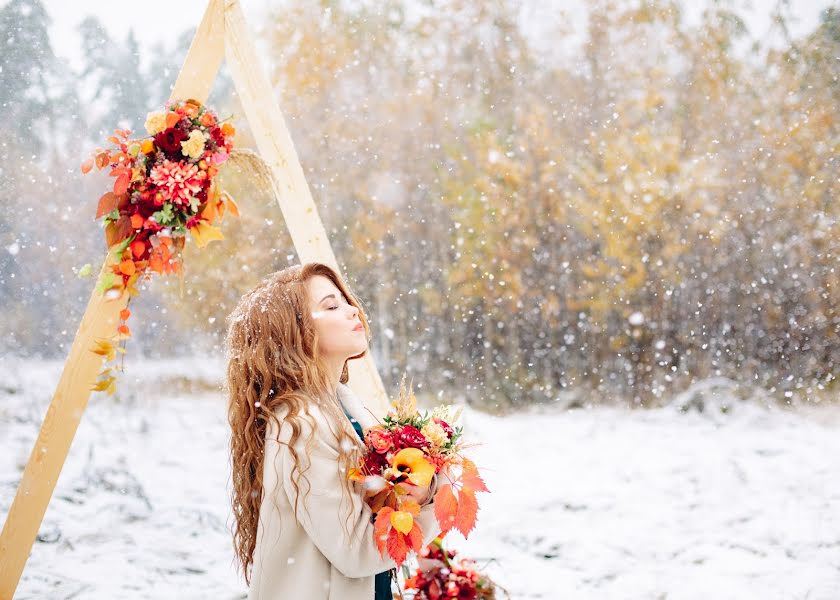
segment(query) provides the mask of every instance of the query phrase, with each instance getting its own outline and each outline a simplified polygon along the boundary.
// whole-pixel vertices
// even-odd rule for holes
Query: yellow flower
[[[154,135],[166,129],[166,115],[161,112],[149,112],[144,125],[149,134]]]
[[[420,486],[426,486],[430,484],[435,472],[435,467],[424,458],[424,452],[417,448],[406,448],[401,450],[394,456],[392,461],[393,467],[390,471],[406,476],[408,480],[415,485]]]
[[[184,142],[181,142],[182,149],[182,153],[190,158],[197,159],[201,157],[204,151],[206,138],[204,134],[197,130],[193,130],[190,134],[188,140]]]
[[[433,446],[441,447],[449,440],[448,435],[441,425],[435,422],[431,421],[421,429],[421,433],[431,442]]]

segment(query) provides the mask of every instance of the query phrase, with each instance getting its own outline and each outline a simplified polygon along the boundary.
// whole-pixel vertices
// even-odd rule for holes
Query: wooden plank
[[[11,600],[14,594],[91,393],[90,388],[95,382],[104,358],[91,352],[96,340],[111,338],[116,332],[120,311],[128,304],[128,294],[124,293],[119,299],[108,300],[95,289],[91,296],[68,356],[56,390],[43,422],[0,536],[0,600]],[[171,99],[193,98],[205,103],[223,58],[224,40],[223,0],[210,0],[173,90]],[[109,251],[99,277],[105,273],[112,256]]]
[[[119,299],[108,300],[98,291],[94,289],[77,332],[54,395],[46,414],[0,536],[0,600],[11,600],[18,583],[82,416],[104,358],[92,352],[95,340],[111,338],[116,332],[120,311],[127,306],[128,293],[124,293]],[[112,254],[109,252],[99,276],[105,274]]]
[[[224,0],[210,0],[204,15],[189,48],[188,52],[170,96],[170,100],[184,100],[192,98],[205,103],[211,91],[224,56]]]
[[[301,262],[315,261],[325,263],[340,272],[326,232],[313,200],[289,132],[272,88],[257,54],[240,5],[235,1],[225,9],[225,43],[226,61],[260,154],[273,176],[273,184],[280,208]],[[383,385],[370,353],[362,359],[350,361],[351,386],[360,398],[364,398],[369,408],[381,416],[386,412],[389,406]]]

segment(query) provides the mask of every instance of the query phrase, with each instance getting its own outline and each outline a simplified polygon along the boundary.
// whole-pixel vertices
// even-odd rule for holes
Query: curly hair
[[[307,407],[313,403],[338,425],[339,465],[348,473],[358,460],[361,443],[343,413],[324,366],[319,359],[318,342],[310,309],[310,298],[305,284],[309,278],[319,274],[329,278],[359,312],[359,317],[370,340],[369,324],[360,303],[335,271],[325,264],[313,262],[290,267],[274,273],[243,296],[227,319],[226,350],[228,361],[227,369],[228,419],[231,429],[230,455],[232,474],[233,537],[237,563],[249,585],[260,509],[265,492],[263,488],[263,471],[267,431],[271,420],[279,433],[278,412],[283,411],[283,420],[291,425],[292,433],[288,445],[295,464],[290,475],[296,493],[295,514],[300,496],[300,480],[307,479],[308,491],[312,488],[295,447],[301,436],[301,419],[308,417]],[[347,384],[349,376],[346,360],[339,381]],[[347,499],[352,492],[352,483],[344,477],[344,491]],[[315,432],[309,427],[311,433],[305,447],[308,455]],[[363,357],[366,351],[347,360]]]

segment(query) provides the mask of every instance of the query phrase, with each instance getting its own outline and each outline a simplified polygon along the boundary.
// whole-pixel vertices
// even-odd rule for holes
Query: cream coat
[[[291,454],[285,446],[278,443],[276,429],[273,424],[268,427],[263,477],[264,494],[260,512],[249,596],[249,600],[374,600],[374,575],[396,566],[386,553],[383,559],[373,540],[372,513],[356,487],[352,499],[352,518],[345,523],[348,513],[348,500],[343,490],[339,462],[338,440],[331,431],[326,415],[313,405],[308,409],[317,423],[314,448],[308,455],[312,466],[304,473],[313,486],[305,500],[308,514],[299,500],[297,519],[293,511],[295,492],[289,477],[293,463]],[[378,422],[346,384],[339,384],[339,397],[347,410],[365,429]],[[429,543],[441,532],[430,503],[423,507],[417,520],[422,529],[424,545]],[[280,424],[279,440],[287,443],[292,429],[278,413]],[[304,423],[298,452],[303,457],[308,430]],[[301,480],[302,499],[307,488],[305,480]],[[435,492],[436,479],[428,496]]]

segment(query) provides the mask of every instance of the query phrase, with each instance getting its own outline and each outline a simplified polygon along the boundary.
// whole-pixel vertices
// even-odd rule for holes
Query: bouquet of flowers
[[[436,517],[444,534],[455,527],[466,537],[474,527],[478,510],[476,492],[489,492],[474,463],[463,454],[462,428],[452,426],[462,412],[446,406],[437,407],[431,414],[418,412],[414,393],[402,382],[399,399],[393,404],[394,408],[381,423],[368,428],[365,433],[366,450],[358,467],[351,470],[349,477],[355,481],[362,482],[368,496],[367,500],[375,516],[375,542],[383,557],[385,550],[398,565],[402,565],[409,551],[420,552],[424,533],[415,518],[420,512],[419,502],[407,496],[411,485],[428,486],[436,473],[445,480],[440,481],[433,499]]]
[[[411,600],[446,600],[450,599],[469,600],[496,600],[498,586],[488,577],[480,572],[473,560],[464,558],[456,559],[457,551],[444,549],[440,536],[420,551],[418,561],[419,565],[414,575],[406,580],[404,588],[416,590]]]
[[[148,113],[145,125],[150,137],[131,139],[131,130],[116,130],[108,140],[114,147],[110,149],[98,149],[92,158],[81,164],[82,173],[109,168],[114,181],[113,187],[100,198],[95,219],[102,218],[111,262],[97,284],[97,290],[110,299],[121,297],[125,291],[132,297],[137,295],[136,282],[142,277],[149,278],[152,271],[160,274],[181,273],[181,253],[188,230],[199,247],[223,238],[221,231],[212,224],[227,212],[239,216],[238,206],[228,194],[218,189],[215,179],[219,167],[230,155],[235,128],[229,123],[220,121],[215,113],[195,99],[166,103],[163,111]],[[117,334],[110,339],[97,341],[94,352],[112,361],[117,351],[124,353],[124,349],[115,347],[114,343],[129,337],[131,332],[125,322],[131,313],[127,307],[121,311]],[[108,367],[99,374],[105,376],[91,389],[113,393],[116,385]],[[90,264],[78,270],[81,277],[91,274]]]

